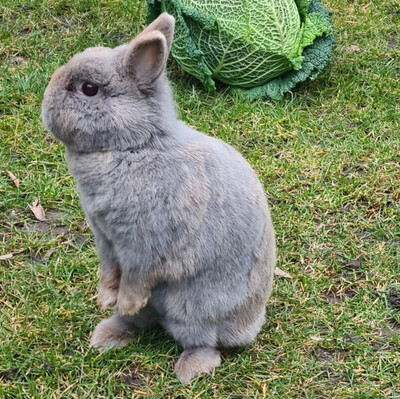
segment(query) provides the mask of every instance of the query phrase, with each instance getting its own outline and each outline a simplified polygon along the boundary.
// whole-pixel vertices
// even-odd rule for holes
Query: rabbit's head
[[[163,74],[174,34],[174,17],[164,13],[128,44],[122,45],[113,49],[102,47],[89,48],[73,57],[68,63],[55,71],[45,92],[42,107],[42,117],[46,128],[69,148],[77,151],[88,152],[114,149],[121,150],[140,147],[164,134],[170,123],[175,117],[172,98],[167,80]]]

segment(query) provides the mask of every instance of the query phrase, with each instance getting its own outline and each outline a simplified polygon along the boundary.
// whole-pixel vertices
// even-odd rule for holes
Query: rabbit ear
[[[173,16],[165,12],[152,22],[142,33],[143,34],[154,30],[159,31],[164,35],[167,41],[168,51],[170,50],[174,34],[175,20]]]
[[[172,41],[174,28],[174,18],[165,13],[159,17],[131,42],[124,57],[124,65],[128,72],[134,79],[140,90],[145,90],[150,88],[153,83],[161,74],[165,67]]]

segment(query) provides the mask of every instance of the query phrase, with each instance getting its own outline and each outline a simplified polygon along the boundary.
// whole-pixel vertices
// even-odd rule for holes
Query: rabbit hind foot
[[[182,383],[187,384],[195,377],[205,373],[209,373],[221,364],[220,352],[213,348],[202,347],[202,348],[187,349],[182,353],[175,366],[175,372],[178,378]]]
[[[133,339],[134,335],[134,331],[131,327],[123,318],[118,315],[114,315],[108,319],[101,321],[96,327],[92,335],[90,342],[90,347],[96,348],[101,352],[107,349],[115,347],[120,348],[125,347]]]

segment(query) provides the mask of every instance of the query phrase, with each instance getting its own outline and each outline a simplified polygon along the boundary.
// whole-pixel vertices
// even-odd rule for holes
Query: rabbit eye
[[[88,82],[84,82],[82,85],[81,89],[84,95],[85,94],[87,96],[94,96],[98,93],[98,89],[99,89],[97,85]]]

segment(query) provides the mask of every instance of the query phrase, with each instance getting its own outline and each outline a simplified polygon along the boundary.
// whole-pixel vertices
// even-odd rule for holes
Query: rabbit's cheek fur
[[[48,93],[46,88],[46,90],[42,106],[42,118],[44,122],[46,128],[51,132],[53,136],[61,141],[65,144],[67,144],[63,132],[65,130],[65,126],[62,124],[63,122],[60,118],[60,111],[59,100],[60,94],[57,95],[57,98],[54,94]]]
[[[85,132],[91,126],[83,119],[87,116],[83,113],[84,107],[79,108],[75,101],[71,101],[71,96],[76,95],[64,90],[60,90],[48,95],[46,95],[43,103],[43,111],[42,113],[44,122],[47,128],[51,131],[54,136],[65,144],[69,146],[73,144],[75,140],[75,136],[77,132]]]

